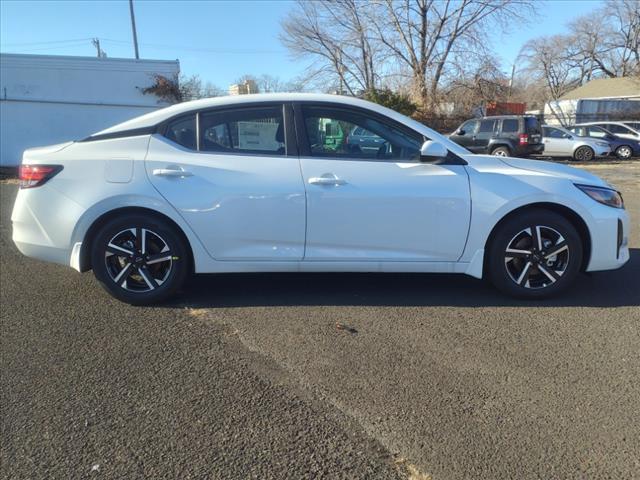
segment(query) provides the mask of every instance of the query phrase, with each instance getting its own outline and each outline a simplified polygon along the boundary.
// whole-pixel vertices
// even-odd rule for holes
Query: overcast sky
[[[186,75],[197,74],[205,81],[209,81],[225,89],[243,74],[269,74],[288,81],[304,72],[306,64],[292,60],[279,41],[280,21],[294,5],[289,0],[269,1],[166,1],[134,0],[139,45],[141,58],[180,60],[182,70]],[[97,37],[109,57],[134,57],[128,1],[27,1],[1,0],[0,5],[0,51],[4,53],[32,53],[37,54],[95,56],[96,50],[91,43],[91,38]],[[510,72],[511,66],[523,44],[532,37],[561,33],[568,21],[601,5],[600,0],[550,0],[539,4],[540,17],[525,25],[519,25],[505,35],[492,35],[495,50],[500,55],[505,72]]]

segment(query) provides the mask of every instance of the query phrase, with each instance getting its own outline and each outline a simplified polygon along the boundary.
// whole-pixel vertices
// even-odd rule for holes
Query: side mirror
[[[464,129],[458,129],[455,133],[455,134],[460,136],[464,136],[466,132]]]
[[[433,141],[429,140],[425,141],[420,150],[421,162],[434,162],[442,159],[447,156],[448,152],[446,147],[440,143]]]

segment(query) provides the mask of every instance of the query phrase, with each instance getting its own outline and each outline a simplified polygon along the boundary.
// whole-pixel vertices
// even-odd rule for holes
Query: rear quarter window
[[[518,119],[504,119],[502,122],[502,133],[504,134],[513,133],[517,133],[519,130],[519,123]]]

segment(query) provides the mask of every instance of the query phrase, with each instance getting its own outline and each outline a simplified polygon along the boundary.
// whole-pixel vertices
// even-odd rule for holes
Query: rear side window
[[[544,136],[548,138],[555,138],[560,139],[565,137],[565,133],[560,130],[553,128],[546,127],[542,130],[544,130]]]
[[[195,115],[181,118],[169,124],[165,133],[165,137],[174,142],[186,148],[194,150],[197,150],[196,129],[196,124]]]
[[[517,133],[519,130],[519,123],[518,119],[504,119],[502,122],[502,133]]]
[[[593,127],[588,127],[588,136],[593,137],[599,138],[603,138],[607,136],[608,132],[605,130],[599,127],[595,127],[591,126]],[[581,128],[581,130],[585,130],[585,128]]]
[[[200,113],[200,150],[207,152],[229,152],[253,154],[262,154],[285,155],[286,151],[285,147],[284,124],[282,110],[281,106],[274,107],[248,108],[233,110]]]
[[[493,132],[495,128],[496,120],[482,120],[480,123],[480,127],[478,131],[478,133],[488,133]]]

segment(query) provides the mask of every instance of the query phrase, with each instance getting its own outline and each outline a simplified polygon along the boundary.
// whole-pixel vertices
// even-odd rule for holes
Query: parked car
[[[490,154],[500,156],[521,156],[525,157],[532,154],[541,154],[544,149],[540,127],[538,120],[532,116],[512,116],[495,116],[469,120],[465,122],[453,133],[448,137],[453,141],[474,153]]]
[[[640,129],[633,128],[630,124],[635,122],[603,121],[598,122],[587,122],[576,124],[581,126],[594,125],[599,126],[620,137],[629,139],[631,140],[640,141]]]
[[[630,127],[636,131],[640,132],[640,121],[623,121],[622,123],[625,125]]]
[[[514,158],[476,155],[420,123],[384,107],[357,98],[312,94],[265,94],[206,99],[174,105],[108,128],[83,140],[25,151],[20,169],[20,187],[12,213],[13,241],[26,256],[71,266],[80,272],[92,269],[97,279],[112,296],[135,305],[162,301],[177,291],[190,273],[259,272],[448,272],[490,279],[503,293],[536,299],[560,292],[571,284],[580,272],[616,269],[628,261],[629,219],[619,192],[595,175],[559,164]],[[384,139],[384,151],[351,150],[347,142],[328,144],[323,141],[327,124],[340,124],[346,133],[358,126]]]
[[[610,144],[612,154],[621,159],[628,159],[634,156],[640,155],[640,142],[615,135],[603,128],[596,125],[576,125],[567,129],[574,134],[580,136],[603,140]]]
[[[545,147],[544,155],[552,157],[570,157],[577,161],[590,161],[597,157],[603,157],[608,156],[611,152],[611,146],[607,141],[578,136],[561,127],[555,127],[544,125],[542,128]]]
[[[369,131],[362,127],[354,127],[347,139],[347,143],[352,146],[353,149],[360,149],[364,152],[374,153],[378,153],[382,147],[384,151],[385,144],[385,140],[381,137]]]

